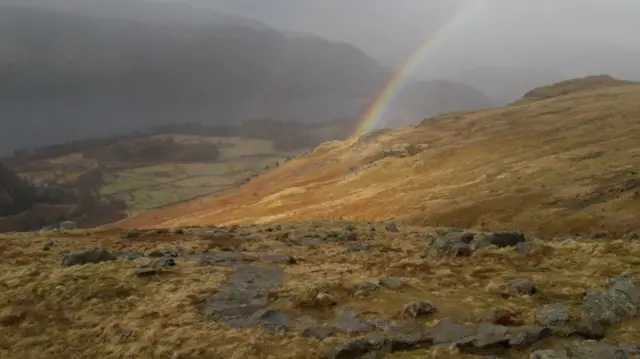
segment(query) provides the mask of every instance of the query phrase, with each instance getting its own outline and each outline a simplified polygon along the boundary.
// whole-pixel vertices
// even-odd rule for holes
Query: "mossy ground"
[[[31,233],[2,235],[0,242],[0,357],[16,358],[320,358],[326,346],[347,340],[343,335],[321,341],[301,337],[296,330],[283,335],[266,334],[263,329],[237,330],[204,318],[197,310],[198,303],[216,291],[233,271],[233,267],[207,266],[178,257],[175,266],[154,277],[140,278],[133,274],[142,263],[135,261],[118,261],[62,268],[59,252],[102,248],[112,251],[130,251],[175,250],[199,252],[222,250],[242,251],[253,256],[278,253],[293,255],[298,264],[279,265],[285,272],[285,281],[281,288],[268,295],[273,304],[319,317],[332,318],[339,309],[353,308],[366,317],[387,318],[395,316],[404,305],[416,300],[430,300],[439,310],[422,321],[427,326],[448,315],[469,323],[477,322],[490,309],[502,307],[511,309],[522,323],[534,323],[536,310],[547,303],[566,302],[576,314],[585,291],[601,289],[610,276],[640,273],[640,243],[618,240],[586,240],[579,242],[545,243],[529,253],[521,254],[512,249],[482,249],[467,258],[435,260],[422,256],[429,236],[435,229],[399,225],[400,233],[387,232],[382,222],[302,222],[278,225],[255,225],[213,236],[147,231],[142,236],[128,238],[115,231],[78,231],[67,233]],[[351,285],[390,276],[403,278],[408,285],[397,289],[383,288],[365,295],[357,294]],[[531,297],[509,297],[504,295],[504,285],[511,279],[524,277],[534,279],[540,293]],[[616,341],[640,341],[640,321],[630,321],[612,328],[608,336]],[[360,240],[321,244],[303,244],[303,238],[324,238],[328,233],[343,230],[352,225]],[[465,358],[460,354],[439,350],[422,350],[388,355],[392,358]],[[328,293],[338,301],[336,309],[313,300],[318,292]],[[366,243],[370,248],[355,252],[347,249]],[[42,250],[46,242],[55,242],[50,251]],[[551,347],[553,342],[541,342],[537,346]]]

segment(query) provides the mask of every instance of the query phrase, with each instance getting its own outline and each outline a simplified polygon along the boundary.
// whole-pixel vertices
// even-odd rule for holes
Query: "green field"
[[[98,193],[102,196],[125,201],[129,215],[206,195],[215,193],[242,183],[252,176],[285,161],[289,157],[304,152],[304,150],[293,152],[280,152],[275,149],[272,141],[252,138],[165,134],[151,137],[155,138],[172,137],[174,141],[184,143],[206,142],[215,144],[219,149],[221,158],[211,163],[141,163],[110,161],[103,161],[98,164],[97,160],[86,158],[80,153],[74,153],[59,157],[49,158],[33,169],[21,173],[33,179],[48,179],[60,184],[71,184],[88,171],[99,167],[102,172],[102,181],[98,188]],[[329,126],[325,128],[318,128],[314,131],[330,138],[335,130]]]

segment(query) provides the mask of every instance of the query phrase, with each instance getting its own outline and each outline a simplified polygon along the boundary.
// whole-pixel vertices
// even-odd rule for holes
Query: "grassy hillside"
[[[549,85],[536,88],[526,93],[521,100],[522,102],[527,101],[537,101],[560,96],[579,91],[584,91],[595,90],[609,87],[620,86],[626,86],[634,84],[632,81],[620,80],[607,75],[595,75],[577,79],[573,79],[557,82]]]
[[[143,214],[118,225],[126,227],[174,226],[288,221],[314,219],[356,219],[363,220],[393,218],[415,224],[458,226],[494,230],[518,228],[543,236],[606,233],[622,234],[637,228],[640,211],[638,172],[640,165],[640,85],[608,86],[600,86],[545,99],[484,111],[443,115],[417,126],[382,132],[340,142],[325,143],[309,154],[254,179],[245,185],[215,197],[209,197]]]

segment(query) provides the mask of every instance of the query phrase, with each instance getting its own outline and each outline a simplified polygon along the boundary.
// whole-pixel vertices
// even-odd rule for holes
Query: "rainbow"
[[[453,31],[468,20],[480,7],[484,0],[468,0],[454,11],[453,15],[449,18],[419,46],[393,76],[384,88],[379,94],[360,120],[352,136],[358,137],[374,129],[380,122],[383,116],[388,109],[390,104],[398,93],[406,83],[407,78],[423,61],[430,51],[434,49]]]

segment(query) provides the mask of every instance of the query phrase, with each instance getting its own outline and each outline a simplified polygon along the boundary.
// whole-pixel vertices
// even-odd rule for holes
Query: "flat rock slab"
[[[277,254],[273,254],[275,255],[268,255],[261,257],[261,261],[269,263],[280,264],[296,264],[296,259],[289,255]]]
[[[290,319],[285,313],[267,308],[267,296],[269,292],[278,288],[283,282],[284,274],[281,269],[256,265],[244,265],[231,275],[227,283],[222,286],[219,291],[205,300],[199,307],[200,312],[212,319],[235,328],[244,329],[260,324],[270,324],[285,325]]]
[[[296,239],[296,244],[306,246],[315,246],[320,245],[327,244],[326,242],[318,238],[312,237],[304,237],[297,240]]]
[[[241,252],[227,251],[219,251],[217,252],[212,252],[192,254],[186,255],[185,258],[187,260],[196,260],[200,262],[200,264],[207,265],[232,266],[247,264],[256,260],[256,259],[246,254]]]

